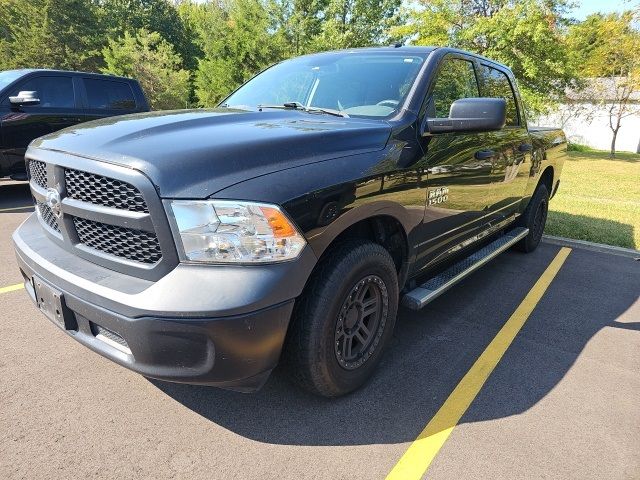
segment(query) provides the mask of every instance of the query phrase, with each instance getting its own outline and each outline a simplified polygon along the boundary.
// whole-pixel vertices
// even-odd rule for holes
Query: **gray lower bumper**
[[[34,275],[62,293],[68,314],[74,316],[65,329],[68,334],[95,351],[126,367],[150,377],[179,382],[208,384],[252,390],[260,386],[271,369],[277,364],[295,299],[301,292],[317,259],[308,247],[296,261],[273,265],[253,266],[209,266],[181,264],[160,280],[153,282],[125,275],[91,263],[68,252],[47,238],[34,215],[25,221],[13,235],[19,265],[29,289]],[[129,352],[97,335],[101,328],[114,333],[126,343]]]

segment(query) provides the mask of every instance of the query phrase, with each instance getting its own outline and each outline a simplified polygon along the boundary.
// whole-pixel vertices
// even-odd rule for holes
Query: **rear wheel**
[[[549,198],[549,193],[545,184],[539,184],[522,216],[519,221],[519,225],[529,229],[528,235],[514,245],[516,249],[527,253],[534,251],[538,246],[542,238],[547,219]]]
[[[295,381],[304,388],[316,394],[328,397],[340,396],[356,389],[366,382],[372,375],[392,334],[398,307],[398,281],[395,266],[388,252],[380,245],[364,241],[350,241],[339,245],[321,261],[296,304],[285,351],[285,361]]]

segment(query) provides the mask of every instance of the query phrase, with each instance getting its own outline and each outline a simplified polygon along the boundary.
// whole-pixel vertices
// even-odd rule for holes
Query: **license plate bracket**
[[[40,279],[35,275],[32,280],[36,297],[36,302],[39,309],[51,320],[63,328],[67,329],[65,314],[66,310],[64,302],[63,294]]]

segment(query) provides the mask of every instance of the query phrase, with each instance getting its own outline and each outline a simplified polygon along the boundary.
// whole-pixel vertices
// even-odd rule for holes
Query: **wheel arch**
[[[392,202],[377,202],[373,204],[364,205],[353,209],[342,215],[331,224],[318,231],[308,232],[307,237],[320,263],[333,246],[351,239],[358,239],[367,240],[380,245],[391,255],[398,273],[399,284],[402,285],[406,279],[413,253],[409,243],[408,233],[412,228],[410,216],[404,207]]]
[[[554,174],[554,167],[550,165],[545,168],[538,181],[538,185],[543,184],[546,186],[550,196],[554,195],[553,194]]]

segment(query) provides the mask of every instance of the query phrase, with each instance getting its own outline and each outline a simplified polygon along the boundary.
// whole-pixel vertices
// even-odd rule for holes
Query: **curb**
[[[632,249],[608,245],[586,241],[548,235],[543,235],[543,240],[545,243],[562,246],[566,246],[604,253],[612,254],[640,260],[640,251]]]

